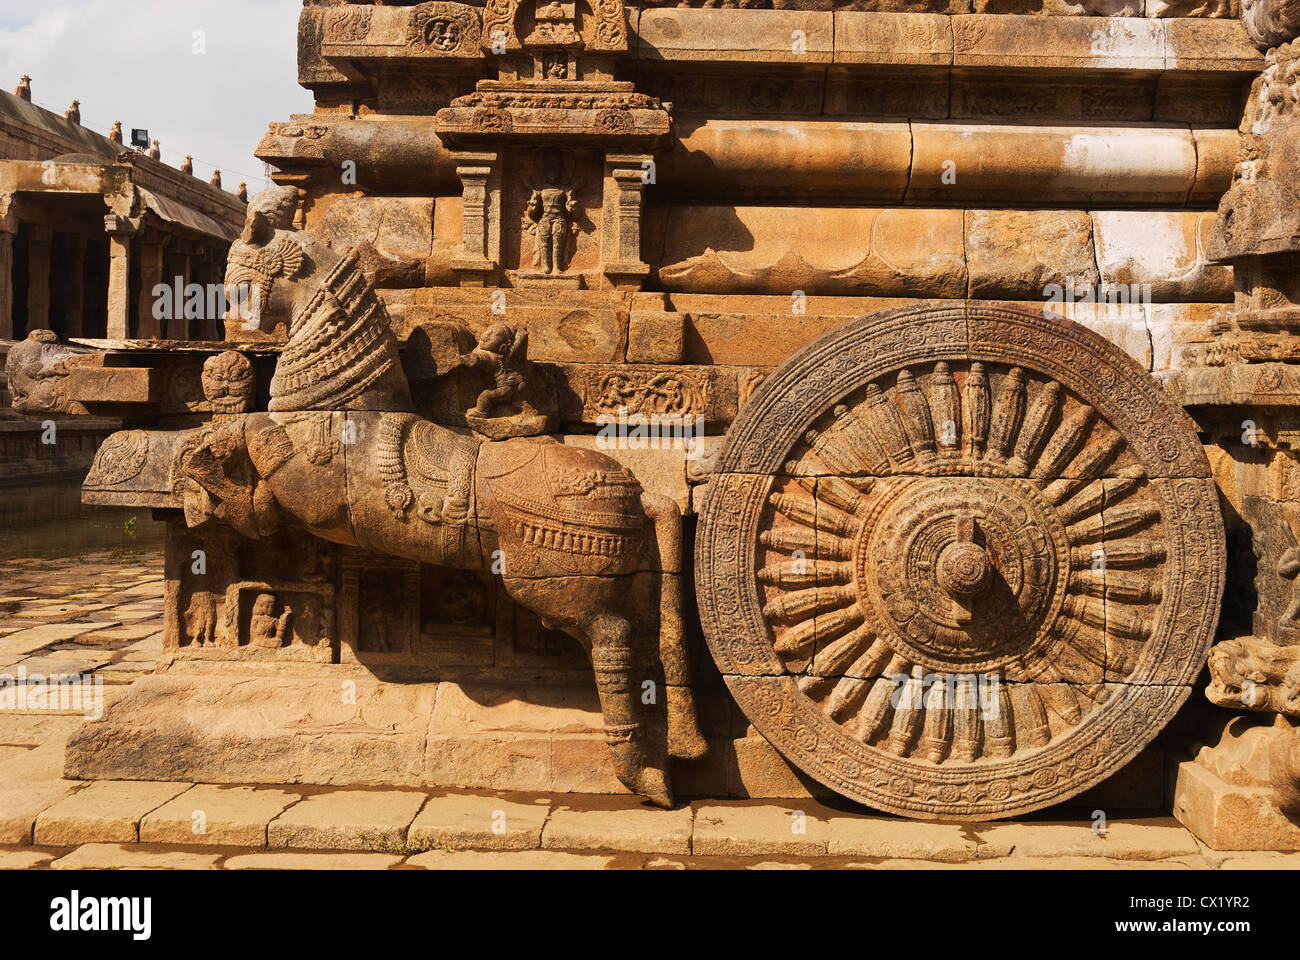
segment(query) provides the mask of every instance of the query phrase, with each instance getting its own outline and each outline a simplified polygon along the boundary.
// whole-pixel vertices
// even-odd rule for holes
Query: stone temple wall
[[[356,357],[320,346],[350,329],[318,320],[306,295],[284,319],[227,317],[225,354],[182,375],[157,362],[130,398],[145,425],[110,442],[85,487],[90,502],[150,504],[169,518],[167,668],[69,746],[69,776],[449,784],[490,788],[657,792],[628,773],[616,689],[630,667],[597,639],[583,655],[588,553],[621,550],[616,524],[592,539],[538,498],[575,485],[622,504],[618,464],[651,496],[658,556],[624,580],[636,631],[659,632],[672,772],[679,793],[725,796],[843,795],[912,816],[996,817],[1061,802],[1175,812],[1200,834],[1231,845],[1231,831],[1293,847],[1281,746],[1294,740],[1290,579],[1294,577],[1292,417],[1294,158],[1284,134],[1295,98],[1289,7],[1186,4],[775,4],[771,8],[438,0],[422,4],[305,3],[298,31],[299,80],[316,95],[315,112],[274,121],[257,151],[284,190],[253,208],[231,270],[306,286],[302,257],[341,285],[324,301],[361,325],[385,314],[399,344],[409,409],[390,365],[371,371],[361,398],[342,394]],[[534,491],[484,442],[475,470],[483,565],[452,527],[468,447],[475,442],[548,433],[566,441]],[[201,464],[226,418],[268,408],[284,429],[248,443],[249,463]],[[701,445],[605,441],[604,429],[631,418],[665,417],[703,432]],[[950,676],[1002,671],[992,713],[949,703],[925,666]],[[270,490],[307,531],[258,540]],[[132,365],[123,352],[72,369],[70,390],[110,367]],[[706,754],[689,742],[679,690],[691,686]],[[526,587],[491,565],[497,537],[505,558],[527,556]],[[347,477],[349,529],[330,518],[331,481]],[[408,545],[413,515],[437,531],[425,554]],[[551,520],[493,524],[523,503]],[[222,726],[230,713],[260,717],[252,736]],[[670,500],[686,518],[680,541],[662,521]],[[561,462],[606,464],[579,484]],[[290,506],[290,475],[318,506]],[[891,701],[900,669],[916,703]],[[353,684],[353,702],[337,706],[338,678]],[[1005,587],[1020,606],[978,599]]]

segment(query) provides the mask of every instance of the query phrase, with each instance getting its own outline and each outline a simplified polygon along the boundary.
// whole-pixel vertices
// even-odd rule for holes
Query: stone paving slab
[[[82,785],[79,781],[20,782],[6,779],[0,787],[0,844],[28,844],[32,842],[34,822],[40,813]]]
[[[266,847],[270,822],[302,797],[301,793],[282,788],[214,785],[196,785],[144,816],[139,825],[139,839],[146,843],[205,844],[251,847]]]
[[[66,739],[84,720],[79,716],[39,714],[21,714],[5,711],[0,713],[0,744],[20,744],[30,746],[36,746]]]
[[[118,619],[118,623],[134,623],[154,619],[163,614],[163,606],[159,604],[142,605],[138,604],[113,606],[109,612]]]
[[[139,824],[144,816],[190,788],[189,784],[141,781],[96,781],[47,808],[36,819],[34,838],[36,844],[63,846],[88,843],[117,842],[129,843],[139,840]]]
[[[19,657],[28,655],[56,643],[71,640],[78,636],[116,625],[119,621],[99,621],[84,623],[68,623],[46,624],[27,628],[0,639],[0,657],[13,656]]]
[[[150,634],[140,640],[131,643],[121,648],[128,653],[134,652],[158,654],[162,648],[163,635],[161,631]]]
[[[17,664],[26,670],[28,679],[38,674],[43,677],[58,676],[70,677],[90,674],[113,661],[111,654],[89,650],[79,651],[51,651],[39,656],[28,657]]]
[[[398,855],[381,853],[332,853],[269,852],[246,854],[228,857],[222,864],[222,869],[251,870],[387,870],[402,863],[403,858]]]
[[[270,848],[298,848],[344,850],[391,851],[405,849],[408,829],[426,800],[424,792],[344,789],[317,794],[306,798],[275,818],[269,825],[268,840]]]
[[[138,642],[160,633],[164,627],[161,621],[143,621],[139,623],[118,626],[95,631],[84,634],[77,638],[77,642],[87,644],[111,643],[125,640],[133,642]]]
[[[982,843],[988,847],[988,856],[1043,857],[1100,857],[1129,861],[1155,860],[1200,854],[1200,848],[1190,833],[1172,818],[1150,818],[1138,820],[1116,820],[1108,823],[1104,837],[1095,833],[1090,825],[1076,823],[1020,822],[976,825],[976,829]]]
[[[95,598],[91,598],[80,592],[55,598],[38,598],[31,600],[24,604],[24,613],[29,614],[51,610],[62,610],[66,611],[81,610],[93,605]]]
[[[32,869],[46,866],[55,858],[55,854],[33,849],[20,849],[18,850],[0,850],[0,870],[9,870]]]
[[[1218,869],[1225,870],[1300,870],[1300,853],[1250,852],[1238,852],[1229,854],[1218,863]]]
[[[3,771],[10,762],[16,759],[25,757],[33,748],[29,745],[15,744],[0,744],[0,771]]]
[[[53,861],[50,865],[53,869],[72,869],[83,870],[106,869],[214,869],[221,858],[221,854],[168,850],[160,850],[133,844],[91,843],[78,847],[69,854]]]
[[[490,796],[455,794],[431,797],[410,826],[407,839],[412,847],[420,848],[513,850],[538,848],[541,844],[542,830],[551,811],[551,802],[521,803]]]
[[[827,853],[830,834],[830,823],[818,815],[814,803],[802,804],[796,801],[785,805],[767,803],[719,803],[699,802],[694,805],[694,825],[693,852],[698,855],[757,857],[777,855],[821,857]]]
[[[690,854],[692,847],[692,811],[689,805],[672,811],[650,806],[637,798],[611,798],[604,802],[576,807],[561,803],[555,807],[542,832],[542,846],[547,849],[588,850],[608,849],[644,853]]]
[[[949,863],[973,860],[978,856],[979,842],[970,827],[954,824],[867,817],[836,817],[829,820],[828,855],[833,856],[867,857],[888,860],[907,859]]]
[[[64,740],[60,739],[22,750],[22,752],[0,762],[0,782],[53,782],[61,780],[64,767]]]
[[[164,582],[160,577],[160,571],[146,571],[142,573],[132,575],[120,585],[114,585],[113,596],[117,598],[125,598],[134,602],[150,602],[163,599],[165,588]]]
[[[592,870],[606,869],[616,859],[612,856],[574,854],[556,851],[539,850],[511,852],[453,851],[432,851],[413,856],[406,860],[405,866],[436,870]]]
[[[78,600],[70,603],[59,603],[40,607],[33,604],[24,606],[24,616],[49,624],[62,624],[74,621],[76,617],[97,614],[101,616],[114,616],[110,604]]]

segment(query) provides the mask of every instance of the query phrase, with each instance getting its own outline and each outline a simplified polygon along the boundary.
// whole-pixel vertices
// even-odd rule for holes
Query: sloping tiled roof
[[[126,148],[87,128],[7,92],[0,91],[0,127],[9,127],[11,133],[21,139],[28,139],[23,128],[36,132],[41,145],[47,142],[56,150],[51,156],[78,153],[99,156],[111,161]],[[56,145],[60,143],[66,148],[58,149]],[[1,159],[29,159],[14,157]]]

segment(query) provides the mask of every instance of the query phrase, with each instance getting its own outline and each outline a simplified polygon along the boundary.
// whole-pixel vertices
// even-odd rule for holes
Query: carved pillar
[[[639,289],[649,273],[649,267],[641,258],[640,245],[644,187],[649,179],[649,171],[653,169],[653,157],[649,154],[622,154],[608,153],[605,158],[602,236],[602,269],[611,284],[618,289]]]
[[[0,193],[0,339],[13,339],[12,294],[13,240],[18,228],[17,216],[11,210],[11,195]]]
[[[132,237],[137,231],[139,222],[111,214],[105,217],[105,229],[109,236],[110,251],[106,335],[109,339],[127,339],[130,335],[130,266]]]
[[[1300,191],[1296,186],[1294,157],[1300,141],[1297,69],[1300,60],[1300,7],[1288,0],[1258,0],[1241,6],[1247,33],[1268,56],[1247,100],[1233,184],[1222,200],[1209,250],[1210,258],[1233,266],[1236,296],[1225,322],[1212,325],[1215,341],[1189,353],[1187,383],[1196,383],[1218,447],[1210,449],[1221,491],[1242,519],[1240,562],[1230,568],[1225,598],[1249,597],[1209,654],[1210,682],[1205,694],[1212,703],[1242,713],[1207,717],[1193,760],[1179,765],[1173,814],[1212,849],[1300,850],[1300,454],[1295,438],[1300,437],[1300,307]]]
[[[52,241],[52,230],[46,225],[32,223],[28,248],[29,266],[29,276],[27,324],[29,330],[48,328],[50,320],[50,261]]]
[[[457,173],[463,186],[464,223],[461,257],[452,261],[452,267],[460,277],[461,286],[483,286],[488,284],[500,265],[500,221],[501,199],[500,171],[497,152],[458,151],[453,153],[457,163]]]
[[[140,284],[137,297],[137,322],[136,336],[143,338],[159,338],[165,335],[164,321],[154,317],[155,299],[153,291],[156,286],[165,282],[165,271],[164,244],[157,234],[152,234],[137,241],[138,254],[140,265]]]

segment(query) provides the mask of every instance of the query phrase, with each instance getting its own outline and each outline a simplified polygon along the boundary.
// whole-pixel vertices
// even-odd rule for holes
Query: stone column
[[[108,215],[105,219],[105,229],[109,236],[110,253],[106,336],[110,339],[126,339],[131,336],[130,323],[130,266],[132,238],[138,228],[138,223],[123,217]]]
[[[464,225],[461,257],[452,261],[452,269],[459,273],[461,286],[485,286],[500,265],[500,216],[501,200],[500,171],[497,153],[457,151],[452,154],[457,163],[457,173],[463,185]]]
[[[137,239],[136,243],[140,266],[139,274],[140,282],[137,298],[136,336],[142,338],[162,338],[166,332],[164,325],[167,321],[156,318],[154,314],[155,302],[153,291],[157,285],[165,283],[164,243],[159,235],[151,231],[143,237]],[[173,311],[178,306],[173,304]],[[180,306],[183,313],[183,302]]]
[[[29,268],[29,282],[27,312],[28,331],[50,327],[50,262],[52,239],[52,231],[46,224],[31,224],[28,248]]]
[[[602,271],[616,289],[639,289],[649,273],[649,266],[641,259],[640,244],[644,187],[649,182],[654,160],[650,154],[609,154],[605,157],[604,194],[602,213]]]
[[[13,298],[12,270],[13,266],[13,240],[18,228],[18,219],[11,209],[11,194],[0,194],[0,339],[13,339],[13,318],[12,314]]]

